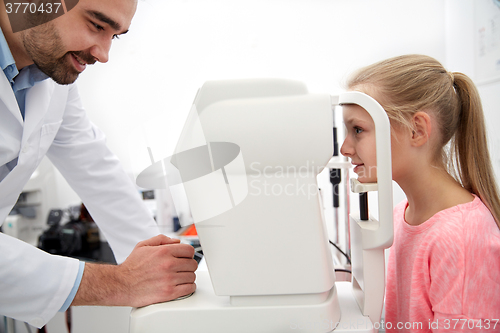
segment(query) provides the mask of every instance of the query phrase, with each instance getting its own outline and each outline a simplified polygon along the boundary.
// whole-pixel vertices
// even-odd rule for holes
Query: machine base
[[[207,271],[198,271],[196,277],[197,290],[190,298],[133,309],[130,318],[130,333],[172,332],[195,333],[269,333],[292,332],[323,333],[332,331],[337,332],[363,333],[374,332],[370,320],[362,315],[352,294],[352,288],[350,282],[337,282],[325,302],[313,305],[247,307],[243,306],[233,307],[228,296],[216,296],[211,285],[210,277]]]

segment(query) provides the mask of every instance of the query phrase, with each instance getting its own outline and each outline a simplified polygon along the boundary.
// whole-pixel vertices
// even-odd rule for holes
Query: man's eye
[[[100,31],[104,30],[104,28],[98,24],[97,24],[93,22],[92,23],[98,31]]]
[[[119,35],[115,34],[114,34],[112,38],[113,39],[119,39]]]

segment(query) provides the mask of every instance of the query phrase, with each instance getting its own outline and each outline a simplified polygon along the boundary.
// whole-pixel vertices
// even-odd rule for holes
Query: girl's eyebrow
[[[354,116],[349,117],[349,116],[345,118],[344,119],[344,123],[347,125],[351,125],[349,124],[355,123],[366,124],[367,122],[367,121],[358,117]]]

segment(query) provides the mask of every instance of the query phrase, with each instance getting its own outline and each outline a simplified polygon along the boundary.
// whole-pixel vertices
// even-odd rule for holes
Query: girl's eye
[[[116,34],[114,34],[112,38],[113,39],[119,39],[119,36]]]
[[[359,134],[363,132],[363,129],[359,127],[354,127],[354,132],[357,134]]]

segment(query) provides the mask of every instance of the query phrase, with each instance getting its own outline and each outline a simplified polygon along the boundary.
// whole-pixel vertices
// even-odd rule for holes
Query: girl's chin
[[[358,178],[357,178],[360,183],[376,183],[377,181],[377,179],[375,178],[370,178],[358,176]]]
[[[358,178],[358,181],[362,183],[373,183],[377,182],[376,171],[376,169],[369,168],[369,169],[364,166],[366,165],[360,165],[353,169],[353,171],[357,174]],[[367,169],[371,171],[373,172],[367,172]]]

